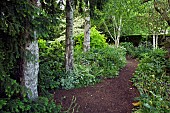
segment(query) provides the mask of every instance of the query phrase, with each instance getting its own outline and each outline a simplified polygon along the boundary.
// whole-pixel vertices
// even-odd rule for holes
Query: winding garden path
[[[116,78],[103,80],[102,82],[93,86],[89,86],[89,87],[75,89],[69,90],[57,90],[54,96],[56,101],[56,103],[61,103],[64,107],[66,111],[69,107],[75,112],[74,113],[78,112],[79,113],[131,113],[133,108],[132,102],[134,102],[134,98],[139,96],[139,94],[136,88],[132,86],[132,84],[130,81],[130,79],[133,75],[138,63],[136,60],[132,59],[128,59],[127,61],[127,65],[121,70],[119,76]],[[72,106],[70,107],[71,101],[73,102]],[[67,112],[71,113],[71,110]],[[76,99],[75,102],[74,101],[73,103],[74,99]]]

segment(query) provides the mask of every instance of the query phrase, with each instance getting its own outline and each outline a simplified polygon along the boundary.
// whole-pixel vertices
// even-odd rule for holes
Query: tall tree
[[[66,51],[65,56],[65,68],[67,72],[69,72],[73,70],[73,59],[74,61],[73,56],[73,52],[74,54],[73,47],[73,13],[74,11],[73,6],[74,0],[66,0],[66,9],[65,7],[66,11],[66,39],[65,43],[66,43],[65,53]]]
[[[120,46],[119,45],[120,35],[121,37],[123,27],[125,23],[130,17],[129,13],[131,12],[131,6],[130,8],[131,3],[130,1],[124,0],[117,0],[115,1],[109,0],[107,4],[106,2],[103,12],[107,12],[108,13],[103,13],[104,18],[103,19],[104,26],[106,27],[106,31],[108,32],[110,36],[114,41],[116,47]]]
[[[83,48],[84,52],[86,52],[90,50],[90,25],[91,27],[90,22],[90,9],[89,5],[90,7],[89,1],[88,1],[85,8],[85,18],[84,31],[84,42],[83,43],[84,47]]]
[[[28,94],[28,98],[34,100],[38,98],[38,88],[37,90],[38,80],[39,64],[39,53],[38,40],[36,30],[33,30],[34,34],[33,39],[31,38],[29,34],[30,34],[29,32],[30,30],[28,29],[31,29],[28,20],[26,20],[26,24],[25,29],[26,29],[24,34],[24,38],[26,39],[24,50],[26,52],[22,52],[24,53],[23,64],[23,77],[21,82],[23,85],[24,86],[28,89],[27,94]],[[36,1],[38,0],[33,0],[32,2],[36,7],[40,7],[41,3],[40,5],[40,0]],[[32,18],[34,18],[33,16]]]

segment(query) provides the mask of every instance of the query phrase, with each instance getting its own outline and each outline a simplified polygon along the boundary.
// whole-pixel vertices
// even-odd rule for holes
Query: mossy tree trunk
[[[25,28],[26,30],[24,34],[24,38],[26,39],[25,41],[24,48],[23,57],[24,55],[23,62],[23,77],[21,82],[23,86],[25,86],[27,89],[27,97],[32,100],[36,100],[38,97],[38,92],[37,88],[38,82],[39,63],[39,53],[38,40],[36,31],[34,31],[34,35],[33,39],[30,35],[30,26],[27,20],[26,23],[27,24]],[[36,5],[34,6],[40,7],[40,2],[39,0],[37,1],[38,0],[33,0],[32,3]]]

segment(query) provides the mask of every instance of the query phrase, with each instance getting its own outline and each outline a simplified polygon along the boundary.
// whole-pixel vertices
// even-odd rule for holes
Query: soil
[[[127,62],[127,64],[120,72],[118,77],[110,79],[105,79],[103,80],[99,83],[93,86],[89,86],[84,88],[73,89],[69,90],[57,90],[54,95],[55,100],[57,104],[60,103],[63,107],[63,111],[67,111],[67,113],[72,113],[73,109],[75,113],[124,113],[131,113],[134,106],[131,104],[135,101],[134,99],[135,97],[139,97],[139,93],[137,89],[133,86],[133,84],[130,80],[137,66],[138,62],[134,59],[129,59],[128,57]]]

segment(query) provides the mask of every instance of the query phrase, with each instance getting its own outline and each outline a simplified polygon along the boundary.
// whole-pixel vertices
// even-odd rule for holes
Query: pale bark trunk
[[[120,17],[118,30],[117,41],[117,43],[116,47],[119,47],[119,43],[121,31],[122,21],[122,17]]]
[[[153,36],[153,49],[157,49],[158,47],[158,33],[157,35],[154,31]]]
[[[89,14],[90,12],[89,12],[89,6],[88,5],[87,12],[84,13],[88,13],[86,14],[87,16],[85,17],[85,25],[84,26],[86,27],[84,28],[84,42],[83,45],[85,46],[83,48],[85,53],[86,52],[90,50],[90,14]],[[89,4],[88,4],[89,5]]]
[[[153,35],[153,49],[155,49],[155,32]]]
[[[156,36],[156,41],[155,44],[156,42],[155,47],[157,50],[158,46],[158,33]]]
[[[25,36],[24,38],[26,39],[24,55],[23,68],[23,72],[22,85],[26,87],[28,91],[27,90],[27,95],[29,99],[34,100],[36,100],[38,97],[38,88],[37,90],[38,80],[39,64],[39,53],[38,40],[36,35],[36,31],[34,31],[34,36],[33,40],[29,39],[32,37],[30,37],[28,32],[25,32]],[[39,7],[41,5],[39,0],[34,2],[37,7]],[[26,25],[26,29],[30,29],[30,27],[29,23],[25,23],[28,25]]]
[[[69,72],[73,70],[73,8],[72,3],[73,5],[73,0],[66,0],[66,44],[65,53],[66,51],[65,56],[65,68],[67,72]]]
[[[25,50],[25,55],[23,67],[23,75],[24,73],[23,80],[23,85],[28,89],[27,94],[28,98],[32,100],[36,100],[38,97],[38,89],[37,91],[38,80],[39,64],[38,59],[39,61],[39,52],[38,43],[36,35],[36,32],[34,32],[34,34],[35,36],[33,41],[30,41],[30,39],[27,43],[26,41]]]

